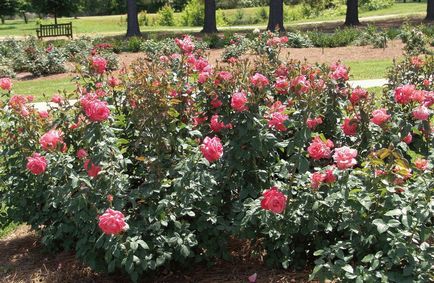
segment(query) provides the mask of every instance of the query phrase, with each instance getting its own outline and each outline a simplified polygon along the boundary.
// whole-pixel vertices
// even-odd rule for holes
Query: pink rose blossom
[[[204,141],[200,147],[200,149],[203,155],[209,162],[213,162],[218,160],[222,157],[223,153],[223,146],[220,139],[217,137],[209,138],[211,137],[205,137]]]
[[[350,98],[350,102],[354,105],[358,104],[361,99],[366,99],[368,94],[367,91],[359,87],[356,87],[351,94]]]
[[[295,92],[298,95],[304,94],[308,92],[309,91],[311,86],[310,83],[304,75],[300,75],[291,80],[290,87],[291,85],[291,90]]]
[[[218,107],[222,106],[222,101],[217,97],[219,96],[214,96],[211,102],[212,103],[210,103],[213,108],[220,108]]]
[[[278,188],[273,186],[267,190],[263,193],[263,198],[261,201],[261,205],[262,209],[271,211],[274,213],[279,214],[283,212],[285,210],[287,202],[287,198]]]
[[[231,102],[231,108],[238,112],[242,112],[246,110],[248,110],[248,108],[246,105],[247,101],[248,101],[246,93],[241,91],[242,92],[237,92],[232,95]]]
[[[105,120],[109,117],[110,113],[107,102],[95,99],[96,100],[89,101],[85,108],[84,108],[86,115],[91,121],[96,122],[100,122]]]
[[[275,90],[276,88],[277,93],[282,94],[287,94],[288,92],[289,87],[289,83],[286,78],[281,77],[276,79],[276,83],[274,84]]]
[[[250,82],[255,86],[258,88],[262,88],[268,85],[269,84],[269,80],[263,75],[259,73],[256,73],[256,74],[250,77]]]
[[[184,39],[180,39],[176,38],[175,41],[175,42],[179,48],[183,51],[183,53],[189,54],[193,52],[195,48],[195,46],[190,36],[186,35],[182,38]]]
[[[286,131],[287,129],[284,123],[287,119],[288,121],[288,116],[283,113],[286,111],[286,107],[279,101],[277,101],[270,107],[268,112],[266,116],[265,117],[268,121],[268,126],[275,129],[279,131]]]
[[[120,81],[115,77],[111,76],[108,80],[108,85],[113,88],[119,85],[120,83]]]
[[[430,115],[430,110],[426,107],[422,105],[415,108],[412,113],[413,117],[417,120],[421,120],[424,121],[428,120],[428,119]]]
[[[84,149],[79,149],[77,152],[77,158],[80,159],[85,159],[88,155],[87,151]]]
[[[231,73],[227,71],[222,71],[217,74],[218,79],[222,81],[228,81],[232,80],[233,77]]]
[[[411,100],[413,96],[413,92],[415,91],[415,86],[413,85],[408,84],[396,88],[394,97],[396,102],[403,105],[408,104]]]
[[[380,126],[390,119],[391,115],[389,114],[387,114],[387,109],[383,108],[372,111],[372,115],[373,117],[369,120],[373,123],[379,126]]]
[[[282,65],[278,67],[275,72],[276,77],[287,77],[289,72],[287,67],[283,65]]]
[[[314,137],[307,150],[309,154],[309,157],[315,160],[326,159],[331,157],[331,151],[334,146],[333,142],[330,140],[323,141],[319,136],[315,136],[317,137]]]
[[[107,65],[107,60],[99,56],[94,56],[93,58],[92,56],[91,63],[92,67],[96,73],[101,74],[102,74],[106,71]]]
[[[426,94],[427,92],[423,90],[415,90],[412,94],[411,100],[415,102],[421,103],[425,100]]]
[[[255,283],[257,280],[257,273],[255,273],[251,275],[248,277],[249,282],[251,283]]]
[[[219,122],[219,115],[216,114],[212,116],[210,122],[210,127],[213,132],[219,132],[223,129],[228,129],[232,128],[232,124],[224,124],[224,122]]]
[[[47,110],[39,110],[38,113],[39,117],[43,119],[45,119],[49,117],[49,114]]]
[[[47,151],[55,150],[57,149],[59,145],[64,145],[63,138],[63,131],[59,130],[52,129],[43,135],[39,140],[39,142],[42,148]]]
[[[226,60],[229,64],[234,64],[239,61],[238,60],[238,59],[234,57],[231,57]]]
[[[96,165],[93,163],[88,159],[84,161],[84,169],[86,170],[89,177],[93,178],[97,177],[100,172],[102,169],[100,166]]]
[[[413,138],[411,133],[408,133],[403,139],[402,137],[402,142],[403,140],[406,144],[410,144],[411,143]]]
[[[337,165],[338,169],[342,170],[350,168],[351,168],[358,163],[357,162],[355,158],[357,157],[357,151],[356,149],[352,149],[346,146],[343,147],[335,149],[335,153],[333,154],[333,158]]]
[[[357,134],[358,124],[358,120],[353,118],[345,118],[342,126],[341,127],[343,131],[346,136],[354,136]]]
[[[24,105],[27,103],[27,99],[23,96],[19,95],[15,95],[11,97],[8,103],[10,107],[16,110],[20,110],[23,106]]]
[[[30,157],[27,157],[27,162],[28,160],[26,167],[31,173],[35,175],[39,175],[45,172],[47,167],[47,163],[46,158],[42,156],[38,153],[32,153],[34,154]]]
[[[336,176],[334,174],[332,169],[328,169],[324,171],[326,172],[325,173],[324,182],[327,183],[334,183],[336,180]]]
[[[55,95],[51,98],[51,102],[59,104],[63,103],[63,98],[59,95]]]
[[[312,119],[310,118],[308,118],[306,123],[307,123],[308,128],[312,130],[316,128],[319,125],[323,123],[323,121],[321,117],[317,117]]]
[[[202,72],[200,73],[199,73],[198,77],[198,81],[200,84],[204,84],[210,77],[210,73],[206,72]]]
[[[428,160],[419,158],[420,159],[415,160],[414,163],[416,167],[417,168],[422,171],[424,171],[428,169],[428,164],[429,164]]]
[[[331,71],[330,77],[335,80],[341,80],[339,79],[346,81],[349,79],[349,76],[347,68],[343,65],[341,63],[337,62],[330,67],[332,72]]]
[[[105,212],[105,213],[100,216],[99,217],[99,223],[98,225],[103,232],[107,235],[115,235],[119,234],[125,230],[128,226],[125,221],[125,216],[119,211],[113,210],[109,208]]]
[[[8,78],[0,78],[0,88],[5,91],[9,91],[11,90],[13,85],[11,80]]]
[[[311,187],[314,189],[318,189],[324,181],[326,175],[320,172],[314,172],[311,176]]]

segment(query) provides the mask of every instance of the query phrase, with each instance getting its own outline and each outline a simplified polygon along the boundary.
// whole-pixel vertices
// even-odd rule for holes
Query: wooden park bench
[[[66,36],[71,38],[72,40],[73,36],[72,23],[66,23],[64,24],[59,24],[43,25],[41,24],[39,28],[36,29],[38,38],[51,37]]]

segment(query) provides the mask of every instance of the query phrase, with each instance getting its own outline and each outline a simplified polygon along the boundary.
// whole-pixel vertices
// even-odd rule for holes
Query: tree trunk
[[[5,24],[5,20],[3,16],[0,16],[1,22],[1,24]]]
[[[25,24],[28,24],[28,19],[25,11],[24,13],[23,11],[22,16],[23,14],[23,18],[25,22]]]
[[[204,33],[213,33],[218,32],[216,25],[216,1],[214,0],[205,0],[205,8],[204,6],[205,11],[204,20],[204,24],[203,28],[201,32]]]
[[[269,15],[269,19],[267,29],[268,30],[273,32],[277,30],[281,32],[285,32],[285,30],[283,22],[283,0],[270,0],[269,9],[270,7]]]
[[[54,13],[55,25],[59,24],[58,23],[57,18],[57,13]]]
[[[427,15],[425,19],[427,21],[434,21],[434,0],[428,0],[427,3]]]
[[[139,26],[138,17],[138,12],[136,0],[126,0],[127,6],[127,32],[126,36],[129,37],[136,36],[140,36],[141,34]]]
[[[345,25],[350,26],[360,25],[360,23],[358,17],[358,0],[347,0],[347,9],[346,16]]]

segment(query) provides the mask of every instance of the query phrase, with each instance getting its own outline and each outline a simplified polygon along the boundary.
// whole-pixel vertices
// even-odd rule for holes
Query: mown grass
[[[83,34],[94,35],[108,35],[121,34],[126,31],[126,15],[116,15],[112,16],[100,16],[73,18],[63,18],[59,19],[59,23],[72,22],[74,27],[74,33],[77,35]],[[393,6],[388,8],[375,11],[360,12],[360,17],[365,17],[391,15],[398,15],[403,16],[426,12],[426,3],[397,3]],[[0,36],[18,36],[35,35],[36,24],[36,20],[31,20],[27,25],[21,20],[10,20],[0,26]],[[149,26],[141,26],[142,32],[163,31],[197,31],[201,28],[182,27],[180,26],[172,27]],[[293,24],[332,20],[343,20],[345,15],[323,15],[318,17],[289,22],[289,25]],[[256,15],[261,7],[249,8],[240,9],[246,17],[251,17]],[[227,17],[233,17],[239,9],[232,9],[223,11]],[[250,27],[263,27],[267,20],[258,24],[245,26],[245,28]],[[179,25],[181,21],[181,13],[175,13],[175,20]],[[42,24],[52,23],[53,19],[41,20]],[[298,6],[291,6],[288,11],[300,9]],[[150,19],[154,18],[156,14],[148,14]],[[220,28],[221,30],[233,28],[233,27]]]
[[[63,92],[65,89],[68,93],[72,91],[76,88],[75,81],[72,80],[73,76],[52,79],[46,78],[40,78],[32,80],[23,80],[25,81],[14,80],[14,91],[16,94],[27,95],[33,95],[35,99],[35,102],[49,101],[52,96],[60,91]],[[351,68],[350,75],[351,73],[351,80],[358,80],[377,79],[384,78],[387,72],[387,68],[392,65],[392,60],[379,60],[357,61],[350,61],[344,62],[347,66]]]
[[[14,93],[22,95],[33,95],[35,99],[34,102],[40,102],[49,100],[54,94],[58,94],[59,91],[63,92],[65,90],[69,92],[73,91],[76,87],[75,81],[72,81],[73,77],[69,76],[67,77],[57,78],[53,79],[45,78],[40,78],[32,80],[22,80],[24,81],[15,80],[13,81],[14,85]]]
[[[351,80],[361,80],[376,79],[385,78],[387,74],[387,69],[392,66],[393,62],[391,59],[387,59],[383,60],[375,60],[353,61],[347,61],[343,63],[350,68]]]

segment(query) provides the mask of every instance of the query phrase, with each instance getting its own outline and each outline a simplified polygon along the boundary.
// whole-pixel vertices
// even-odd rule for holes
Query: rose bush
[[[2,168],[1,181],[7,189],[1,196],[14,220],[27,222],[42,235],[43,243],[53,248],[74,249],[78,257],[95,269],[111,272],[124,269],[136,282],[141,274],[175,263],[180,264],[230,258],[229,245],[234,239],[251,243],[251,258],[261,256],[268,265],[296,269],[313,268],[312,278],[367,281],[428,281],[433,271],[432,227],[434,178],[433,173],[434,151],[432,124],[434,62],[431,57],[420,57],[421,64],[407,58],[391,72],[390,81],[383,94],[378,96],[360,88],[352,89],[347,82],[350,72],[341,61],[329,66],[280,61],[279,50],[286,40],[267,33],[260,37],[253,63],[235,59],[216,67],[209,64],[201,51],[188,36],[176,41],[176,53],[149,61],[142,60],[116,78],[90,56],[83,74],[87,82],[42,115],[31,106],[28,98],[15,95],[7,87],[2,93],[9,100],[1,109]],[[71,104],[69,98],[77,98],[78,102]]]

